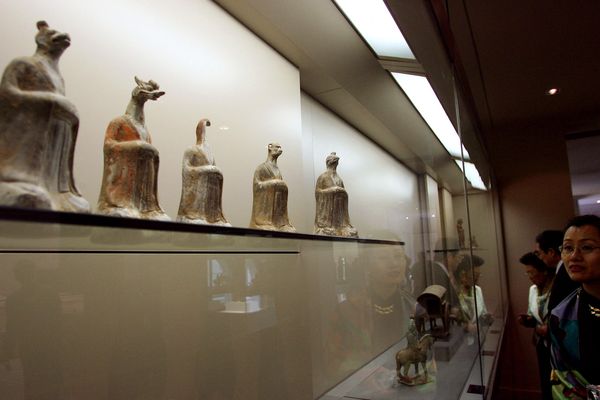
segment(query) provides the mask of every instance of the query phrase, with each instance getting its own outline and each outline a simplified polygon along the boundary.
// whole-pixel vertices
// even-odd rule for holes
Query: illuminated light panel
[[[472,187],[481,190],[488,190],[480,175],[476,167],[473,163],[465,161],[464,164],[465,169],[463,171],[463,164],[461,160],[455,160],[458,166],[464,173],[467,179],[470,183]]]
[[[450,154],[452,157],[470,159],[468,152],[461,143],[457,132],[448,117],[437,96],[433,90],[426,77],[408,74],[392,72],[394,78],[411,101],[435,135]],[[461,155],[461,148],[463,153]]]
[[[383,1],[384,0],[333,0],[379,57],[393,57],[409,59],[415,59],[415,57]]]

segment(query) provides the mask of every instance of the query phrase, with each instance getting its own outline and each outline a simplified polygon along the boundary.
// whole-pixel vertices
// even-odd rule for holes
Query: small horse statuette
[[[426,365],[429,352],[434,344],[435,338],[431,335],[427,334],[414,343],[409,343],[408,347],[399,351],[396,355],[396,366],[398,381],[400,383],[411,386],[420,385],[430,382],[430,378],[428,375],[427,365]],[[408,375],[411,365],[414,365],[415,374],[411,376]],[[419,371],[419,366],[420,364],[423,370],[423,375]]]

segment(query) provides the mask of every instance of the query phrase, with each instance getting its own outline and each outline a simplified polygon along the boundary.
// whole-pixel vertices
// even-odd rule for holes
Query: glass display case
[[[60,61],[69,99],[78,107],[80,122],[73,169],[78,189],[93,207],[90,214],[0,207],[0,392],[11,399],[327,399],[436,399],[489,397],[506,315],[506,293],[502,247],[492,175],[468,109],[468,97],[461,89],[421,5],[383,2],[411,44],[412,53],[403,58],[378,55],[348,18],[339,1],[286,2],[250,0],[143,2],[116,0],[84,2],[27,0],[0,4],[0,13],[13,17],[0,30],[7,39],[0,47],[0,66],[34,51],[35,22],[43,16],[53,28],[70,33],[73,42]],[[182,155],[194,141],[195,126],[202,117],[212,121],[205,135],[224,178],[221,210],[233,227],[225,227],[103,216],[95,213],[102,180],[104,133],[109,120],[123,113],[136,77],[158,81],[167,94],[146,107],[146,125],[161,159],[157,183],[161,207],[175,221],[182,191]],[[252,182],[255,168],[266,159],[268,143],[279,143],[283,150],[278,166],[289,189],[288,214],[298,233],[248,229],[253,201]],[[331,152],[340,157],[337,170],[347,194],[348,217],[360,238],[314,235],[317,207],[314,188]],[[458,146],[458,151],[447,149],[399,74],[407,74],[427,80]],[[418,346],[419,370],[403,357]],[[474,168],[480,174],[481,186],[468,173]]]
[[[412,302],[404,284],[407,264],[402,242],[379,240],[331,238],[234,228],[199,227],[193,225],[63,213],[2,209],[0,287],[0,315],[4,363],[0,378],[3,394],[12,400],[38,394],[44,398],[128,399],[135,398],[299,398],[314,397],[403,338],[410,319]],[[375,280],[392,289],[392,298],[377,299],[370,280]]]

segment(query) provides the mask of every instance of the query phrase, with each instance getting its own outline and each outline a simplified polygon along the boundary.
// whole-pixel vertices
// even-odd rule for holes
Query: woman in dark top
[[[582,284],[581,288],[575,290],[551,311],[550,326],[552,345],[552,360],[554,369],[562,372],[573,369],[583,376],[584,380],[591,384],[600,384],[600,368],[596,367],[600,356],[600,342],[594,336],[600,332],[600,217],[592,215],[578,216],[570,221],[566,229],[561,250],[562,258],[570,278],[574,281]],[[586,398],[584,392],[582,398]]]

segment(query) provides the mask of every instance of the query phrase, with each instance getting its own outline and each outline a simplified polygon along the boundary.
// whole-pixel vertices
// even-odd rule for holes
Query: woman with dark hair
[[[477,329],[477,321],[484,325],[490,325],[493,319],[487,310],[481,288],[477,284],[481,271],[481,266],[485,263],[481,257],[474,255],[465,255],[457,266],[454,275],[457,287],[458,306],[457,321],[462,324],[467,332],[474,333]]]
[[[566,393],[572,397],[576,394],[585,400],[586,396],[584,387],[587,383],[600,384],[600,369],[597,364],[600,357],[600,343],[596,336],[600,330],[600,217],[593,215],[585,215],[574,218],[567,224],[561,248],[561,256],[570,278],[581,285],[552,310],[550,318],[551,348],[553,371],[553,381],[557,383],[552,389],[554,398],[562,398]]]
[[[543,400],[548,400],[552,398],[549,378],[551,369],[550,362],[550,353],[546,342],[547,332],[548,305],[549,295],[554,276],[554,270],[548,267],[546,263],[535,254],[531,252],[523,255],[519,260],[526,268],[526,273],[532,284],[529,291],[528,313],[519,315],[517,321],[525,327],[534,328],[533,342],[536,347],[542,393]]]

